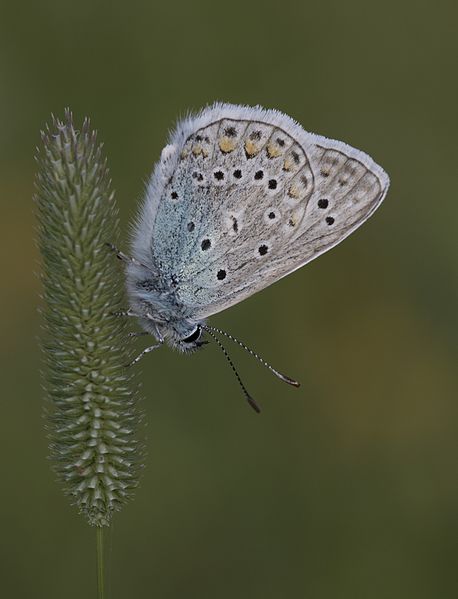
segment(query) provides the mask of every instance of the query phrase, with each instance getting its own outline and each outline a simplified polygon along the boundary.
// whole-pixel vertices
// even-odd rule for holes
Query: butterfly
[[[189,353],[204,345],[202,337],[205,332],[218,344],[228,359],[251,406],[258,412],[260,408],[249,395],[217,334],[224,335],[249,351],[282,380],[298,387],[297,382],[278,372],[244,344],[229,334],[206,324],[207,318],[241,301],[291,273],[338,244],[370,217],[384,199],[389,186],[389,177],[368,155],[344,143],[307,132],[293,119],[277,110],[220,103],[216,103],[178,123],[154,168],[140,212],[133,228],[130,258],[111,246],[126,264],[126,277],[130,308],[121,314],[138,317],[145,334],[152,334],[158,343],[145,349],[134,362],[165,342],[174,348]]]

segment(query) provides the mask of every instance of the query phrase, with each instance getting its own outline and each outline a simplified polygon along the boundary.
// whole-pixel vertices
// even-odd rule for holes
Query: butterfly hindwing
[[[199,319],[220,311],[261,290],[339,243],[370,216],[385,196],[389,183],[387,174],[366,155],[342,143],[308,133],[290,118],[278,112],[227,105],[217,105],[180,124],[165,150],[151,182],[141,221],[142,229],[133,241],[137,255],[152,258],[162,276],[173,280],[177,299]]]

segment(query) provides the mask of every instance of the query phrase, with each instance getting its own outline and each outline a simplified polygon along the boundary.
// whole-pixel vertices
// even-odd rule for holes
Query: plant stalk
[[[102,526],[97,526],[96,529],[97,560],[97,587],[98,591],[97,595],[98,599],[105,599],[104,571],[104,531]]]

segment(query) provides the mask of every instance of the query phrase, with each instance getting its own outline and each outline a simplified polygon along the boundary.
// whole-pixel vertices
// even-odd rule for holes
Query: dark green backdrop
[[[245,382],[265,410],[258,417],[246,406],[228,366],[213,345],[189,359],[163,349],[142,364],[149,459],[136,499],[115,518],[108,552],[112,598],[337,599],[451,599],[458,596],[458,423],[456,362],[457,202],[457,135],[456,15],[451,2],[332,0],[325,2],[135,2],[6,1],[0,2],[0,127],[1,395],[0,594],[5,597],[78,598],[95,596],[95,536],[62,495],[47,464],[36,337],[39,333],[37,264],[32,207],[35,145],[51,111],[59,115],[70,105],[77,120],[88,114],[105,143],[126,233],[148,175],[176,118],[215,99],[280,108],[300,121],[306,129],[346,141],[370,153],[389,172],[393,183],[382,209],[344,244],[278,284],[211,320],[250,343],[278,367],[303,381],[298,391],[279,383],[243,352],[232,351]]]

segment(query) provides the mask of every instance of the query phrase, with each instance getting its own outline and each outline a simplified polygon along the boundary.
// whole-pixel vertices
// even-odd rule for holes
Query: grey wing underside
[[[365,154],[342,143],[307,133],[291,119],[274,111],[258,111],[258,119],[252,112],[245,114],[241,108],[224,105],[209,110],[177,130],[171,144],[165,148],[154,185],[157,198],[144,205],[152,226],[150,237],[153,260],[164,277],[175,284],[177,298],[196,319],[205,318],[241,301],[297,269],[339,243],[366,220],[380,204],[387,192],[389,181],[384,171]]]

